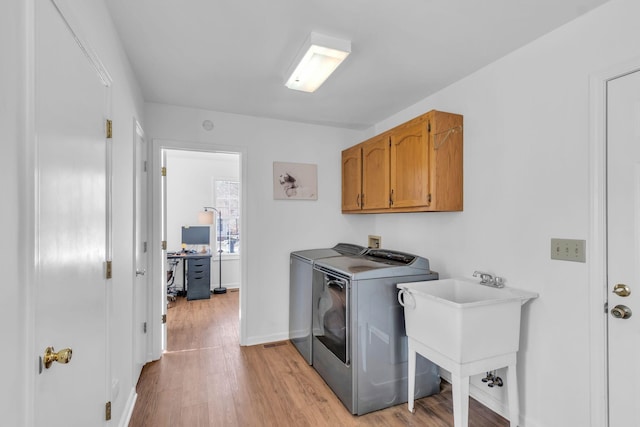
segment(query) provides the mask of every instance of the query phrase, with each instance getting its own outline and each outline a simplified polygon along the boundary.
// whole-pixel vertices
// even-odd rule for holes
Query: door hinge
[[[112,262],[111,260],[107,260],[106,263],[105,275],[106,279],[111,279],[112,277]]]
[[[147,172],[147,162],[146,159],[143,163],[143,172]]]
[[[166,177],[167,173],[167,171],[166,167],[163,166],[161,169],[161,176]]]
[[[604,305],[604,313],[607,314],[608,312],[608,302],[605,302]]]
[[[164,314],[162,316],[162,323],[165,324],[167,320],[167,316],[168,315]]]
[[[429,121],[427,127],[428,132],[431,132],[431,124]]]
[[[109,421],[110,419],[111,421],[111,403],[109,400],[105,405],[105,420]]]
[[[167,250],[167,242],[166,240],[161,242],[163,243],[161,244],[162,250]]]
[[[112,137],[112,120],[108,119],[106,121],[106,137],[107,139],[111,139]]]
[[[147,331],[147,322],[144,322],[143,325],[143,333],[145,333],[146,335]]]
[[[430,194],[428,194],[427,198],[427,202],[430,204],[432,200],[432,195]]]
[[[147,242],[143,242],[143,252],[146,253],[147,251]]]

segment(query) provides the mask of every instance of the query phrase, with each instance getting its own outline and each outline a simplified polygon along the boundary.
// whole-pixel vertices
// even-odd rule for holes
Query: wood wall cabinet
[[[433,110],[342,152],[342,212],[347,213],[375,213],[437,211],[461,211],[463,207],[463,143],[462,132],[463,120],[462,116]]]
[[[386,133],[373,138],[367,141],[362,144],[362,193],[361,198],[363,210],[381,209],[389,207],[389,197],[390,193],[389,180],[390,156],[389,136]]]
[[[362,175],[362,149],[361,144],[342,151],[342,210],[348,212],[361,210],[361,197]]]

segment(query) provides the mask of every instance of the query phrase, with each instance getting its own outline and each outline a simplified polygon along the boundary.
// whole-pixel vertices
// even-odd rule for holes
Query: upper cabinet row
[[[433,211],[462,211],[463,204],[463,116],[433,110],[342,152],[342,213],[379,213]]]

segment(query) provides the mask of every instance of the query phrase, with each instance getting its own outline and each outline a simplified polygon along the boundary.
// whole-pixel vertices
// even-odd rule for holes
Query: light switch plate
[[[586,240],[565,239],[553,238],[551,240],[551,259],[568,261],[579,262],[586,262]]]
[[[372,235],[368,235],[368,248],[378,249],[381,248],[381,236]]]

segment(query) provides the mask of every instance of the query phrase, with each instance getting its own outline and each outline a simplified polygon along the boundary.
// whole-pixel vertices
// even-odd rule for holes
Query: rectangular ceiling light
[[[285,85],[291,89],[307,92],[315,92],[351,52],[351,41],[339,39],[312,32],[307,39],[299,52],[288,73],[289,77]]]

